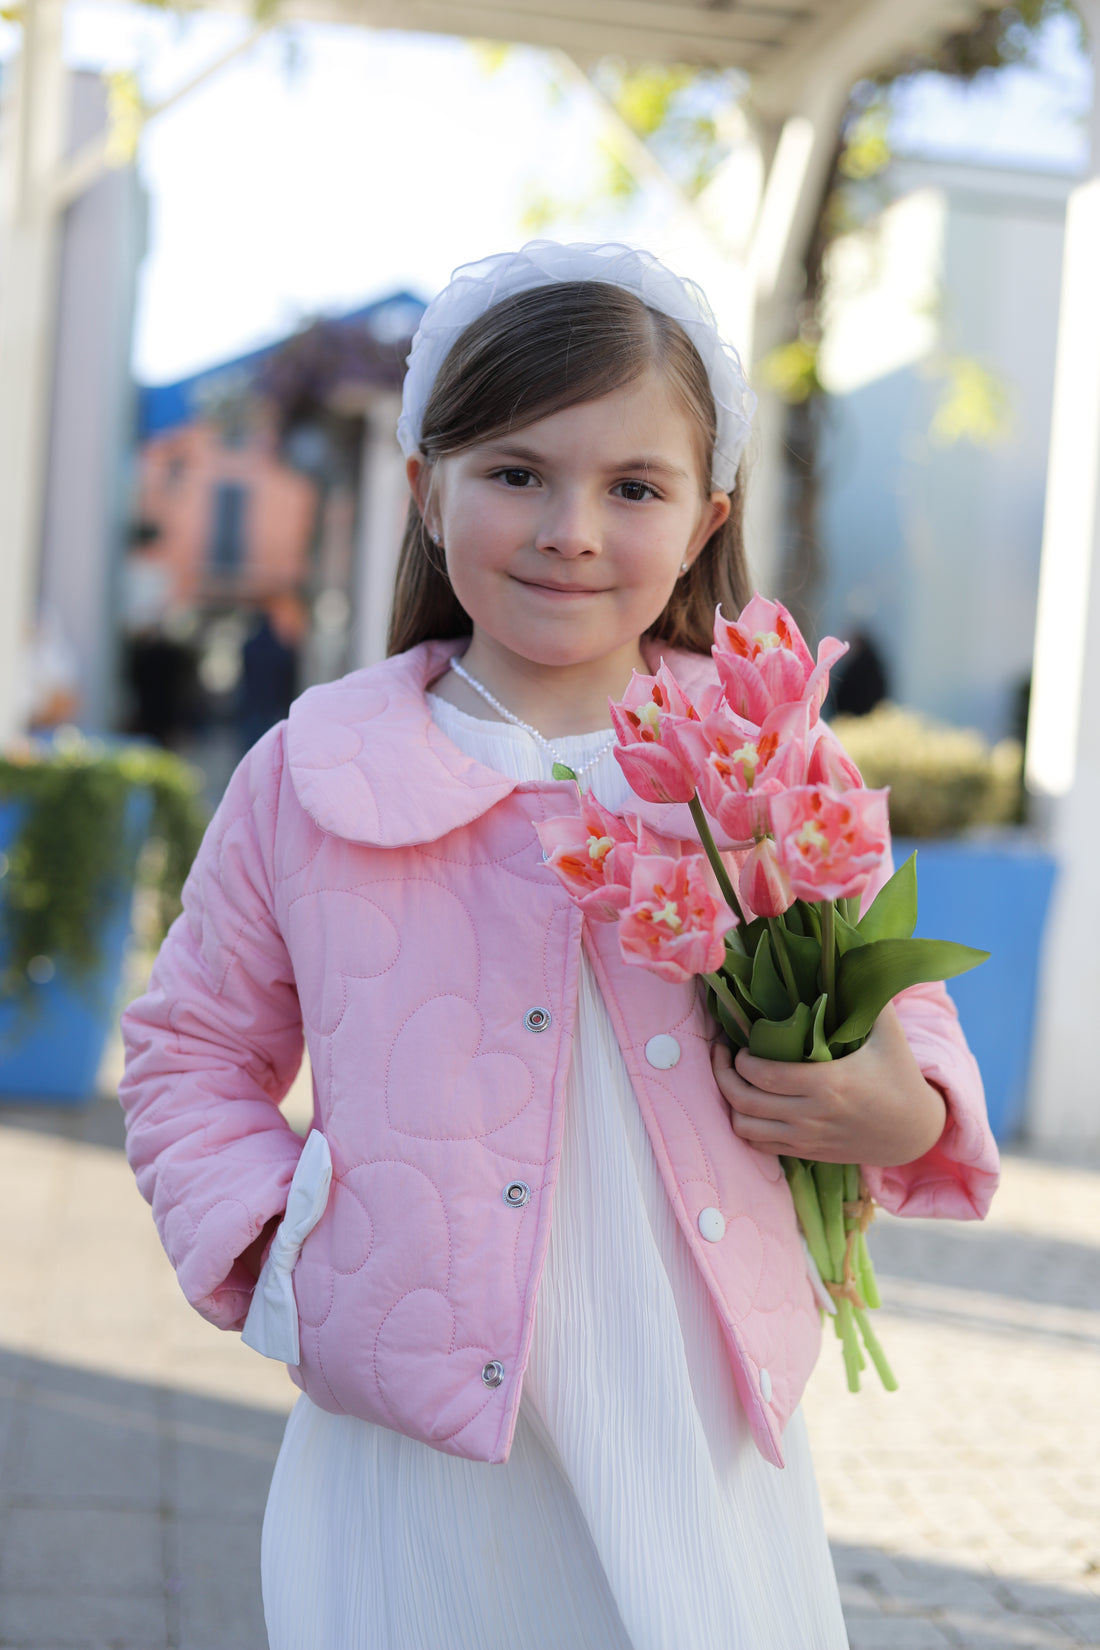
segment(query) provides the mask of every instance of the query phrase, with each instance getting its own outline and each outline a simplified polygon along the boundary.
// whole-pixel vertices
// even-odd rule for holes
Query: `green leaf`
[[[790,927],[793,916],[797,915],[801,932],[814,936],[820,944],[821,931],[819,903],[797,900],[784,916],[784,919]]]
[[[552,778],[557,781],[576,781],[576,775],[573,769],[567,765],[558,761],[554,761],[552,768]]]
[[[753,959],[730,944],[727,934],[725,959],[721,971],[738,983],[749,987],[751,981],[753,965]]]
[[[860,933],[868,943],[884,939],[907,939],[912,936],[917,920],[917,883],[914,852],[896,871],[879,892],[858,925]]]
[[[787,1062],[803,1061],[806,1042],[812,1026],[813,1012],[807,1003],[799,1003],[788,1017],[782,1021],[763,1018],[756,1020],[752,1025],[749,1042],[750,1052],[762,1058]]]
[[[865,943],[860,930],[848,921],[840,909],[842,902],[837,900],[834,918],[834,929],[836,949],[838,956]]]
[[[745,929],[739,924],[726,931],[725,940],[726,953],[733,953],[742,957],[751,958],[750,948],[746,947],[744,936]]]
[[[846,953],[839,961],[837,973],[837,1002],[842,1019],[830,1039],[830,1047],[866,1036],[886,1003],[899,992],[914,984],[949,979],[986,961],[990,953],[947,941],[917,938],[905,939],[888,938],[869,943]]]
[[[804,915],[805,906],[802,901],[796,900],[781,917],[788,934],[804,935],[807,931]]]
[[[765,930],[756,947],[751,979],[751,997],[762,1015],[769,1020],[780,1021],[790,1013],[792,1005],[775,965],[771,949],[770,938]]]
[[[743,1032],[711,987],[707,986],[707,1006],[710,1013],[725,1034],[734,1050],[747,1046]]]
[[[754,957],[762,937],[767,934],[767,918],[756,918],[751,921],[740,926],[737,931],[742,941],[746,954]]]
[[[827,1003],[827,993],[821,993],[813,1007],[810,1048],[806,1056],[808,1060],[816,1062],[827,1061],[833,1058],[825,1033],[825,1014]]]
[[[820,990],[821,948],[820,941],[811,935],[807,936],[788,932],[786,938],[787,951],[801,1000],[812,1003]]]

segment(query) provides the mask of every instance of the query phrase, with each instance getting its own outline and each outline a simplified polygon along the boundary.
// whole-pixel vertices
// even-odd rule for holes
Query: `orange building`
[[[407,351],[424,305],[401,292],[346,316],[317,323],[290,339],[177,384],[143,388],[136,507],[143,545],[140,560],[144,571],[159,571],[165,611],[205,612],[255,604],[274,592],[295,589],[313,599],[336,588],[351,602],[362,439],[371,397],[399,389]]]

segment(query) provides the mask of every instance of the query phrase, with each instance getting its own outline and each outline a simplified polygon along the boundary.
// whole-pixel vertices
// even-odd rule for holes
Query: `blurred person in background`
[[[236,730],[241,754],[247,751],[268,729],[287,716],[292,702],[299,690],[300,652],[309,628],[308,609],[296,591],[278,591],[268,596],[260,606],[257,623],[243,645],[236,720]]]
[[[889,679],[883,659],[869,634],[861,630],[851,635],[848,654],[834,670],[828,712],[837,715],[863,716],[870,713],[889,694]]]
[[[124,638],[124,678],[131,702],[125,730],[169,748],[176,748],[191,719],[196,690],[194,650],[170,631],[174,594],[170,570],[157,554],[160,529],[152,523],[140,522],[134,526],[123,575],[122,604]]]

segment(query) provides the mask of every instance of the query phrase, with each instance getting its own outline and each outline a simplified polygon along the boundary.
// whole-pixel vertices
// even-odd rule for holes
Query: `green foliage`
[[[592,72],[593,82],[625,125],[647,145],[690,197],[700,194],[730,150],[723,133],[723,116],[743,92],[743,77],[734,71],[705,68],[681,64],[629,64],[616,58],[599,62]],[[631,195],[638,189],[638,180],[628,168],[627,177]],[[622,181],[618,180],[616,198],[622,198]]]
[[[758,375],[762,382],[775,391],[782,400],[789,405],[802,404],[823,391],[818,372],[819,344],[805,335],[799,337],[778,346],[768,353],[759,364]]]
[[[1016,740],[1004,740],[991,747],[978,731],[948,726],[892,704],[882,704],[866,717],[836,717],[830,725],[871,788],[890,787],[890,824],[894,835],[923,838],[955,835],[976,826],[1018,822],[1022,812],[1022,748]]]
[[[0,993],[32,1000],[34,978],[47,978],[60,966],[77,983],[90,981],[99,963],[98,937],[120,883],[133,877],[136,860],[147,913],[150,940],[158,941],[178,911],[181,886],[202,835],[204,820],[199,800],[199,775],[176,757],[158,749],[136,745],[111,746],[64,731],[50,744],[25,744],[0,756],[0,802],[18,808],[17,833],[6,856],[0,888]],[[127,802],[136,789],[152,793],[152,815],[145,849],[127,826]]]
[[[895,67],[890,79],[921,72],[934,72],[969,81],[985,71],[993,71],[1028,61],[1033,53],[1036,35],[1045,24],[1056,16],[1070,16],[1083,28],[1080,16],[1071,0],[1016,0],[1015,4],[984,10],[970,27],[945,37],[931,48],[905,57]]]
[[[998,446],[1011,437],[1013,423],[1011,402],[1007,386],[997,375],[975,358],[957,355],[946,358],[936,371],[945,379],[944,389],[932,420],[930,432],[934,442],[943,447],[963,441],[989,448]]]
[[[890,162],[892,152],[889,141],[890,109],[885,97],[877,96],[864,106],[854,105],[851,116],[844,126],[840,151],[837,161],[837,170],[844,178],[854,182],[864,182],[880,174]]]

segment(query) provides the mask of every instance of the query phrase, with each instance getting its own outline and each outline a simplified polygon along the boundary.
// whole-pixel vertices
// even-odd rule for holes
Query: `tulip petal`
[[[688,803],[695,794],[695,783],[690,771],[679,757],[664,745],[657,743],[617,745],[613,753],[633,791],[645,801],[661,803]]]

